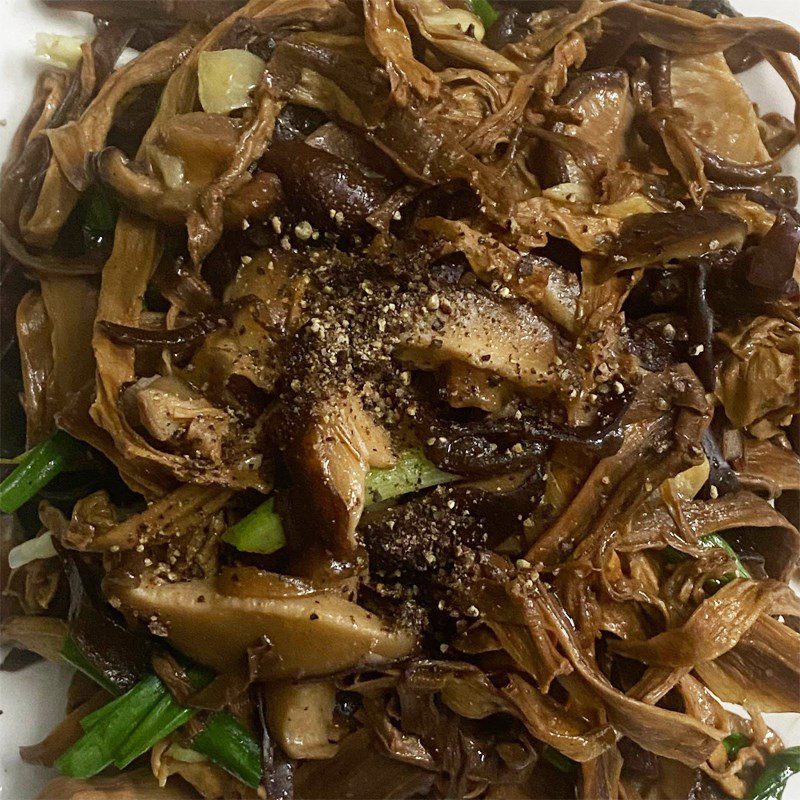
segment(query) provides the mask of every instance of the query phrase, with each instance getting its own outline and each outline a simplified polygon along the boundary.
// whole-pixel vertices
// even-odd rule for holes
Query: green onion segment
[[[274,496],[269,498],[249,514],[228,529],[222,537],[223,541],[234,546],[240,551],[265,554],[270,554],[282,548],[286,542],[283,526],[280,517],[274,508],[275,500]]]
[[[492,5],[486,0],[469,0],[469,4],[473,12],[480,18],[486,29],[487,29],[498,19],[499,15]]]
[[[787,783],[788,779],[800,771],[800,747],[795,746],[768,756],[765,762],[764,768],[759,776],[754,782],[746,800],[781,800]]]
[[[56,430],[53,434],[26,453],[12,472],[0,485],[0,509],[5,513],[11,513],[17,510],[75,460],[82,450],[81,444],[64,431]]]
[[[262,773],[261,756],[259,744],[246,728],[231,714],[224,712],[218,712],[210,716],[204,729],[193,739],[192,748],[201,753],[246,784],[252,787],[257,787],[261,780]]]

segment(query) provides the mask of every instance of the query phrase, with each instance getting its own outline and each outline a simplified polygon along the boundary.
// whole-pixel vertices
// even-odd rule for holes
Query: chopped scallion
[[[744,566],[736,553],[727,541],[717,534],[710,534],[702,537],[698,541],[698,545],[704,549],[709,549],[718,548],[724,550],[732,559],[735,565],[734,572],[724,575],[724,583],[727,583],[737,577],[748,579],[752,578],[749,572]]]
[[[800,747],[795,746],[779,752],[767,757],[763,770],[752,786],[750,792],[747,796],[748,800],[781,800],[789,778],[800,771]]]
[[[0,485],[0,510],[8,514],[16,511],[76,459],[81,451],[81,444],[64,431],[56,430],[53,434],[27,452],[13,472]]]
[[[750,739],[742,733],[734,732],[723,739],[723,744],[730,759],[735,759],[740,750],[750,744]]]
[[[113,713],[108,713],[100,719],[96,719],[85,734],[55,762],[56,768],[66,776],[79,779],[85,779],[94,776],[111,764],[132,733],[159,703],[167,691],[163,683],[154,675],[150,675],[135,686],[126,694],[111,703],[114,707]]]
[[[241,551],[265,554],[270,554],[282,548],[286,542],[282,523],[280,517],[274,509],[275,497],[270,497],[253,511],[228,529],[221,539],[227,543],[232,545]]]
[[[403,454],[394,466],[386,469],[372,469],[367,477],[366,484],[367,504],[389,499],[433,486],[457,480],[457,476],[440,470],[419,451],[412,450]]]
[[[183,707],[176,702],[163,682],[155,675],[148,675],[128,692],[88,715],[80,722],[85,734],[56,763],[56,767],[65,775],[76,778],[89,778],[113,763],[121,770],[198,713],[198,709]],[[186,672],[191,685],[198,689],[210,682],[214,674],[204,668],[194,667]]]
[[[114,763],[118,768],[122,769],[197,714],[197,709],[183,707],[177,704],[168,691],[139,723],[137,727],[130,734],[114,759]]]
[[[697,544],[703,549],[712,549],[716,548],[724,550],[734,562],[734,571],[725,574],[718,579],[709,580],[707,589],[717,590],[736,578],[752,579],[752,577],[728,542],[717,534],[709,534],[698,539]],[[668,545],[664,552],[669,561],[675,562],[687,558],[686,554]]]
[[[233,716],[225,712],[219,712],[210,716],[204,729],[193,739],[192,748],[199,752],[249,786],[257,787],[261,780],[262,770],[259,744],[246,728]]]
[[[82,230],[84,245],[87,250],[99,247],[111,241],[115,230],[119,214],[119,205],[115,197],[104,186],[96,186],[82,198],[82,204],[84,211]]]
[[[480,18],[486,29],[487,29],[498,19],[499,15],[492,5],[486,0],[469,0],[472,11]]]

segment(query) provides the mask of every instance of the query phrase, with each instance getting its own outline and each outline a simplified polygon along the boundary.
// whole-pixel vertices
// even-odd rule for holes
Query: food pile
[[[800,711],[800,602],[789,585],[800,555],[800,222],[796,181],[780,165],[798,139],[797,121],[755,108],[736,75],[762,61],[778,72],[800,108],[800,33],[779,22],[738,16],[723,0],[565,0],[501,3],[430,0],[47,0],[53,6],[96,15],[92,41],[39,37],[47,64],[2,173],[2,526],[3,640],[14,645],[4,668],[21,667],[37,655],[76,666],[65,718],[43,742],[21,748],[23,760],[60,770],[42,797],[177,798],[613,798],[778,798],[800,760],[763,721],[762,712]]]

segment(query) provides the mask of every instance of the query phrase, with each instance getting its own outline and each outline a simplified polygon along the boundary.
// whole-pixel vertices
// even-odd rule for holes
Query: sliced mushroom
[[[569,332],[574,332],[576,327],[578,297],[580,293],[580,283],[576,275],[560,266],[551,263],[546,288],[540,301],[541,307],[547,317]]]
[[[727,248],[741,249],[747,234],[747,227],[739,218],[721,212],[692,209],[658,214],[638,214],[627,219],[623,223],[611,258],[613,270],[617,272],[651,266],[661,266],[671,262],[695,258]]]
[[[355,532],[364,504],[366,475],[370,468],[384,468],[392,466],[395,460],[387,432],[367,413],[355,392],[346,390],[319,403],[310,413],[310,421],[286,451],[295,482],[291,495],[292,510],[311,528],[315,539],[322,534],[333,550],[341,555],[352,555],[356,545]]]
[[[244,257],[234,279],[224,290],[224,301],[229,302],[241,301],[249,297],[254,297],[264,304],[262,324],[280,330],[295,328],[303,293],[308,283],[308,277],[301,274],[306,263],[304,257],[278,249],[265,249]]]
[[[291,210],[319,228],[343,232],[363,231],[367,226],[367,219],[389,195],[389,189],[383,180],[367,176],[355,163],[299,141],[285,141],[273,143],[261,161],[261,167],[279,176]]]
[[[353,294],[339,306],[323,310],[303,331],[308,334],[290,359],[291,393],[306,387],[318,396],[310,403],[284,403],[287,423],[279,434],[293,480],[288,517],[297,529],[289,539],[307,543],[302,552],[323,546],[328,549],[327,557],[352,559],[355,543],[355,528],[364,503],[364,482],[368,468],[389,467],[393,461],[388,437],[378,421],[363,409],[360,383],[374,369],[369,384],[392,380],[386,369],[397,375],[397,360],[431,372],[454,363],[480,371],[516,389],[534,395],[558,394],[570,376],[569,367],[556,368],[570,358],[566,352],[561,362],[555,327],[537,314],[526,303],[515,300],[500,301],[485,291],[443,286],[435,295],[415,289],[403,292],[377,282],[362,295]],[[341,340],[364,360],[364,372],[347,378],[344,367],[337,367]],[[373,295],[380,290],[397,307],[390,320],[362,311],[374,305]],[[385,328],[392,344],[391,357],[371,347]],[[322,359],[316,357],[321,337],[313,335],[315,319],[327,342],[336,342]]]
[[[418,222],[416,228],[432,235],[434,246],[446,257],[455,253],[463,254],[473,271],[485,285],[496,288],[500,283],[501,290],[528,301],[550,319],[570,331],[574,329],[577,303],[580,288],[577,276],[546,257],[530,253],[523,256],[484,231],[472,227],[464,222],[438,217],[429,217]]]
[[[171,584],[146,582],[136,587],[121,585],[108,590],[120,598],[122,611],[133,618],[160,623],[172,645],[192,659],[221,672],[228,672],[239,667],[249,648],[265,637],[272,646],[257,666],[260,679],[275,680],[327,675],[360,667],[381,665],[409,656],[417,645],[416,635],[407,630],[392,630],[385,621],[336,593],[316,591],[310,584],[249,568],[240,568],[221,573],[216,579]]]
[[[335,724],[333,718],[336,701],[336,689],[333,681],[310,681],[299,683],[277,683],[269,687],[267,706],[270,732],[282,749],[291,759],[328,759],[336,753],[341,732]]]
[[[554,365],[560,354],[553,326],[523,302],[513,301],[502,303],[483,293],[454,290],[447,295],[447,313],[422,314],[402,337],[397,356],[423,369],[431,369],[450,361],[458,361],[492,373],[534,394],[549,394],[555,387]]]
[[[460,362],[452,362],[445,366],[444,380],[448,403],[455,408],[478,408],[491,413],[495,413],[501,410],[511,398],[512,393],[508,384],[498,380],[493,376],[485,371]]]

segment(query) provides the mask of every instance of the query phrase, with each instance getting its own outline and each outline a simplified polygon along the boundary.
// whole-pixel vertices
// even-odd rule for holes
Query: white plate
[[[18,754],[18,746],[40,741],[63,716],[69,672],[66,667],[42,663],[16,674],[0,673],[0,799],[5,800],[28,800],[35,797],[53,774],[50,770],[21,763]],[[52,11],[34,0],[0,0],[0,155],[3,160],[16,127],[28,107],[39,65],[34,56],[33,42],[36,32],[51,32],[77,35],[93,29],[88,15]],[[776,110],[792,117],[791,99],[785,87],[768,67],[760,66],[744,76],[744,83],[750,94],[763,110]],[[800,3],[796,0],[733,0],[733,4],[746,15],[770,16],[800,27]],[[800,714],[768,715],[771,723],[789,745],[800,745]],[[800,177],[800,152],[796,151],[785,163],[785,169]],[[800,800],[800,779],[794,779],[784,795],[784,800]]]

